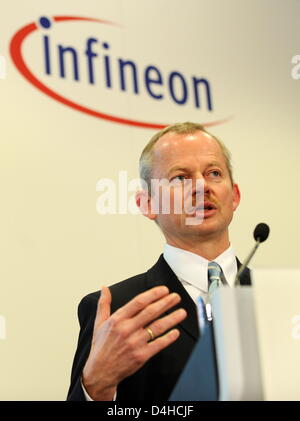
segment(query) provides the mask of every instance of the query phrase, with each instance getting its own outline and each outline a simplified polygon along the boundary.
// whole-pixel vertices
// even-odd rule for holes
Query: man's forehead
[[[222,153],[220,146],[216,140],[209,134],[202,131],[195,131],[197,132],[182,134],[169,132],[164,135],[158,140],[153,149],[153,158],[161,158],[165,159],[177,153],[183,154],[186,152],[187,154],[199,150],[199,152],[210,153]]]

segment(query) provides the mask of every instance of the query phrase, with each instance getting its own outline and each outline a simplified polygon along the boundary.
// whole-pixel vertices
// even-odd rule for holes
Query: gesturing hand
[[[180,302],[180,296],[175,293],[170,293],[166,286],[158,286],[138,295],[110,316],[111,294],[107,287],[103,287],[98,304],[94,327],[91,350],[83,371],[83,383],[90,397],[95,400],[112,400],[119,382],[133,374],[147,362],[150,358],[175,341],[179,336],[179,331],[174,329],[164,333],[185,319],[186,315],[185,309],[179,309],[157,320],[164,312]]]

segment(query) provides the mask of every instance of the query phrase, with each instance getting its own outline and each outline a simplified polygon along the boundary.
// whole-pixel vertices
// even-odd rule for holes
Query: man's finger
[[[99,326],[100,325],[106,320],[110,317],[111,309],[111,298],[112,300],[111,293],[109,289],[109,288],[104,286],[101,290],[101,295],[98,301],[97,311],[96,316],[95,325]]]
[[[146,361],[150,358],[155,355],[159,352],[167,347],[178,339],[180,335],[180,333],[178,329],[173,329],[164,335],[152,341],[147,344],[146,352],[147,358],[146,356]]]
[[[168,288],[164,286],[160,286],[158,287],[154,287],[149,290],[138,295],[126,304],[117,310],[114,314],[122,319],[134,317],[138,313],[150,304],[160,299],[168,294],[169,292]]]
[[[157,301],[150,304],[145,308],[135,317],[131,319],[131,325],[130,327],[132,331],[138,330],[138,329],[147,325],[155,320],[159,317],[166,311],[178,304],[182,300],[178,293],[171,293]]]
[[[170,329],[177,325],[178,324],[186,318],[187,314],[185,310],[181,308],[164,317],[157,320],[153,323],[150,324],[152,325],[147,326],[145,334],[146,339],[149,339],[149,335],[151,335],[147,332],[147,328],[152,332],[153,336],[154,337],[150,339],[154,339],[162,335]]]

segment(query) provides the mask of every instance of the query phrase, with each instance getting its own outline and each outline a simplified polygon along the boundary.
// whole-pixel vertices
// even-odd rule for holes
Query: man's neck
[[[230,243],[228,237],[222,240],[218,239],[219,240],[201,241],[196,242],[190,243],[192,242],[176,239],[167,239],[167,243],[172,246],[191,252],[200,256],[210,261],[214,260],[218,256],[228,249]]]

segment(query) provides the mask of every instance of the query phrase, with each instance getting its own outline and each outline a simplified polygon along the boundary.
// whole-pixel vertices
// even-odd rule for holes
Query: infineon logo
[[[179,107],[187,104],[194,109],[199,109],[211,112],[214,106],[213,102],[211,84],[207,78],[194,75],[186,75],[177,70],[164,70],[157,64],[142,65],[138,60],[121,54],[121,43],[122,37],[119,31],[123,30],[121,26],[112,22],[95,18],[68,16],[55,16],[51,18],[43,16],[36,22],[29,23],[17,31],[12,38],[10,45],[10,51],[11,57],[17,69],[29,82],[46,95],[71,108],[91,116],[117,123],[146,128],[159,129],[165,127],[167,123],[154,123],[124,115],[128,106],[128,102],[140,96],[145,101],[156,103],[164,101],[173,106]],[[202,124],[209,126],[222,123],[227,120],[221,120]]]

